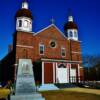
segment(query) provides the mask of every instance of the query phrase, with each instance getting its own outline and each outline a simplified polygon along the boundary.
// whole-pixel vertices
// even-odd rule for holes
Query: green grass
[[[46,100],[100,100],[100,95],[93,94],[87,93],[82,93],[76,92],[66,91],[61,90],[57,91],[47,91],[41,92],[43,96],[43,98],[44,96]]]
[[[46,100],[100,100],[100,95],[99,95],[88,93],[76,92],[77,91],[72,92],[74,91],[71,91],[58,90],[54,91],[43,91],[39,93],[42,93],[42,95],[45,99]],[[2,98],[6,98],[10,92],[10,90],[8,89],[0,89],[0,100]]]
[[[7,98],[7,97],[10,93],[10,90],[8,89],[0,88],[0,99]]]

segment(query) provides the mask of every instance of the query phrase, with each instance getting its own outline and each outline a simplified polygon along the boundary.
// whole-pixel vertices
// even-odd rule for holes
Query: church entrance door
[[[53,63],[44,63],[44,82],[45,84],[49,83],[53,83]]]
[[[65,65],[64,64],[60,64],[57,69],[57,82],[60,83],[68,83],[68,82],[67,78],[68,79],[67,73],[67,69]]]

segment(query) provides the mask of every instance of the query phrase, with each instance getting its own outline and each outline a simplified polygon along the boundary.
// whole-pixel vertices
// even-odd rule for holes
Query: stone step
[[[34,92],[32,93],[28,93],[24,94],[26,93],[22,94],[15,94],[15,96],[19,95],[22,96],[20,95],[24,95],[27,96],[25,95],[29,96],[40,97],[42,96],[40,93],[36,92],[37,93]]]
[[[38,89],[39,91],[50,90],[58,90],[60,89],[53,84],[42,84]]]
[[[11,96],[11,100],[46,100],[40,95],[42,94],[33,94],[31,95],[13,95]]]

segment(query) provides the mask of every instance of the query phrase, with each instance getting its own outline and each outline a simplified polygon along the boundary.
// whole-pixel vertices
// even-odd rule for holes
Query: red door
[[[53,63],[44,63],[44,83],[53,83]]]

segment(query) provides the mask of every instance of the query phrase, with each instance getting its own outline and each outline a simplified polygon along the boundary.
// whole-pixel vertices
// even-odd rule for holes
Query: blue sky
[[[55,19],[55,23],[58,28],[63,32],[63,27],[65,22],[66,23],[67,21],[68,11],[69,7],[72,11],[72,14],[77,25],[78,25],[79,30],[79,40],[81,41],[82,51],[83,54],[90,54],[95,55],[100,54],[100,45],[99,47],[100,39],[100,0],[28,0],[30,10],[31,10],[34,17],[33,24],[33,31],[36,32],[44,28],[50,24],[50,19],[53,17]],[[14,17],[17,10],[21,8],[21,2],[24,0],[0,0],[0,59],[2,59],[7,53],[8,49],[8,45],[12,43],[12,36],[15,31],[15,19]]]

